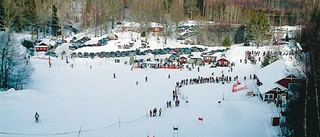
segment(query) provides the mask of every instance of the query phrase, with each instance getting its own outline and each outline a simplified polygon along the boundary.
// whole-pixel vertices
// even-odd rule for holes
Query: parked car
[[[56,57],[57,56],[55,52],[53,51],[49,51],[44,54],[52,57]]]
[[[100,58],[104,58],[105,52],[99,52],[101,53],[97,53]]]
[[[121,55],[120,51],[116,51],[116,53],[115,51],[116,57],[120,57]]]
[[[110,52],[105,52],[104,58],[105,56],[105,58],[109,58],[110,56]]]
[[[83,57],[85,58],[89,58],[89,56],[90,56],[88,52],[84,52]]]
[[[97,55],[95,53],[91,52],[90,51],[89,55],[92,59],[93,58]]]
[[[110,53],[110,57],[115,57],[116,56],[115,52],[111,51]]]
[[[72,50],[76,50],[77,48],[77,46],[69,46],[69,49]]]
[[[83,58],[83,54],[80,52],[79,51],[77,56],[80,58]]]
[[[76,58],[77,57],[77,53],[76,52],[72,52],[71,55],[72,58]]]

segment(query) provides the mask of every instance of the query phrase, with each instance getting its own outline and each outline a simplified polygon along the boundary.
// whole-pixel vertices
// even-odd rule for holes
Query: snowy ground
[[[80,137],[99,137],[103,136],[122,137],[144,137],[148,135],[159,137],[179,136],[184,137],[210,137],[214,136],[223,137],[272,137],[278,134],[278,127],[271,126],[271,117],[278,115],[274,105],[263,102],[257,97],[248,97],[244,91],[235,93],[231,92],[233,82],[229,84],[212,83],[183,86],[180,90],[180,97],[181,102],[180,107],[166,108],[166,102],[172,99],[172,92],[175,88],[176,82],[186,78],[209,77],[213,71],[215,76],[220,76],[223,70],[224,75],[233,77],[238,75],[242,83],[247,83],[250,90],[255,90],[254,86],[250,86],[251,80],[244,81],[243,77],[254,73],[259,67],[260,62],[256,65],[239,63],[239,58],[244,58],[244,50],[258,50],[253,47],[234,46],[226,54],[229,59],[235,62],[235,66],[232,72],[228,72],[228,68],[209,68],[209,66],[200,67],[200,73],[196,68],[192,71],[182,70],[148,69],[133,69],[128,65],[124,65],[123,61],[129,61],[129,57],[121,58],[121,63],[115,63],[113,59],[72,59],[68,65],[64,59],[56,58],[51,59],[52,67],[48,68],[48,59],[31,58],[35,68],[35,72],[32,77],[33,81],[22,91],[11,91],[0,93],[0,137],[27,136],[51,136],[71,137],[78,136],[81,129]],[[163,108],[162,116],[148,117],[148,111],[154,108]],[[34,115],[37,111],[40,115],[40,123],[34,123]],[[198,121],[198,117],[202,117],[204,121]],[[173,127],[178,127],[178,130],[173,130]],[[113,73],[117,75],[113,79]],[[147,76],[148,81],[144,82]],[[74,64],[73,68],[69,65]],[[184,102],[188,99],[189,103]],[[221,104],[216,103],[220,100]],[[167,79],[169,74],[171,78]]]

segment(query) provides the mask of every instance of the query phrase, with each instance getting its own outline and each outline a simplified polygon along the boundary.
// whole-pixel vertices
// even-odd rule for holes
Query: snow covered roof
[[[283,26],[273,26],[273,28],[277,30],[290,31],[301,29],[301,26],[290,26],[287,25]]]
[[[123,27],[139,27],[142,25],[140,23],[134,22],[124,22]]]
[[[126,27],[141,27],[141,24],[136,22],[126,22],[121,26]],[[162,27],[160,28],[164,27],[159,23],[155,22],[149,22],[148,26],[151,27]]]
[[[264,94],[275,88],[278,88],[282,90],[286,90],[288,89],[274,82],[264,82],[263,85],[259,86],[258,88],[260,93],[263,94]]]
[[[263,85],[259,87],[260,93],[264,93],[276,87],[280,87],[278,88],[283,89],[285,88],[275,83],[276,82],[281,79],[291,74],[297,76],[295,70],[284,62],[285,61],[279,60],[277,61],[272,63],[261,69],[256,72],[256,75],[260,81],[261,83],[262,81]],[[270,75],[271,74],[273,75]]]
[[[55,43],[55,40],[47,39],[43,39],[41,43],[44,43],[48,45],[55,45],[56,41]]]
[[[278,60],[274,62],[261,69],[256,72],[256,74],[260,81],[262,82],[266,81],[275,82],[293,73],[291,72],[292,68],[293,67],[288,66],[285,62],[281,60]],[[273,75],[270,75],[271,74]]]
[[[189,20],[188,21],[182,22],[181,26],[197,26],[197,21]]]
[[[160,28],[164,28],[163,27],[161,24],[154,22],[150,22],[149,25],[149,27],[156,28],[156,27]]]

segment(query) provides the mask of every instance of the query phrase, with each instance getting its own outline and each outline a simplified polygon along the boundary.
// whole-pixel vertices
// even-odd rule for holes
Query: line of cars
[[[100,46],[108,44],[106,43],[111,39],[107,38],[103,38],[99,39],[97,43],[95,44],[83,44],[87,41],[91,40],[90,38],[86,37],[84,37],[78,40],[75,40],[75,37],[69,42],[72,43],[72,46],[69,46],[69,49],[73,51],[80,48],[87,47],[89,47]]]
[[[153,49],[155,50],[148,49],[141,51],[140,49],[125,51],[116,51],[104,52],[106,51],[98,52],[72,52],[71,55],[74,58],[92,58],[97,57],[104,58],[123,57],[128,57],[132,55],[138,55],[138,56],[150,54],[157,55],[162,55],[175,53],[180,54],[187,54],[189,55],[193,53],[191,52],[203,52],[204,50],[204,49],[199,47],[195,47],[187,48],[189,47],[179,48],[171,48],[167,47],[169,48],[159,49]]]

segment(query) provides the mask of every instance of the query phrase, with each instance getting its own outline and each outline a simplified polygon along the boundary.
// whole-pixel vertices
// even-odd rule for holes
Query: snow
[[[239,62],[240,58],[244,59],[244,50],[258,50],[254,47],[243,47],[235,44],[226,54],[226,58],[235,63],[233,71],[228,71],[229,68],[210,68],[210,64],[200,68],[200,73],[196,68],[191,71],[184,69],[180,70],[164,69],[133,69],[128,65],[124,65],[123,61],[129,61],[129,57],[122,57],[120,63],[115,63],[113,58],[99,58],[89,59],[81,58],[69,59],[69,65],[63,58],[51,58],[51,68],[49,68],[47,58],[32,57],[32,61],[35,71],[32,77],[32,82],[23,91],[16,91],[12,90],[0,93],[0,137],[29,136],[52,136],[71,137],[78,136],[79,132],[81,137],[95,137],[102,136],[123,137],[127,136],[134,137],[141,137],[149,135],[160,137],[176,136],[191,137],[199,136],[204,137],[220,136],[227,137],[246,137],[250,136],[269,137],[278,136],[279,127],[271,125],[271,117],[279,116],[278,111],[273,104],[262,102],[258,96],[252,97],[245,94],[247,90],[231,93],[233,83],[213,83],[186,85],[179,89],[180,107],[166,108],[166,102],[172,99],[172,92],[175,88],[176,83],[186,78],[209,77],[214,71],[214,76],[222,76],[221,71],[224,75],[233,76],[239,75],[241,83],[246,83],[249,90],[257,90],[252,79],[245,81],[241,78],[255,73],[260,67],[260,61],[255,65],[249,63],[245,64]],[[110,46],[91,47],[89,52],[95,52],[103,50],[110,51],[115,49],[109,41]],[[148,116],[149,109],[162,108],[162,116],[152,117]],[[157,43],[155,38],[150,38],[150,45],[155,45],[151,48],[160,48],[164,45]],[[172,39],[167,46],[177,47],[182,46]],[[34,123],[34,115],[37,111],[40,116],[40,123]],[[58,47],[58,51],[68,50],[69,45],[65,44]],[[118,33],[119,37],[130,36],[130,32],[122,34]],[[153,54],[136,58],[154,58]],[[173,126],[178,127],[178,131],[173,131]],[[198,121],[198,117],[202,117],[204,121]],[[80,50],[89,50],[88,46]],[[113,79],[113,73],[117,75]],[[144,82],[147,76],[148,81]],[[221,100],[221,104],[216,103]],[[169,74],[171,78],[167,79]],[[163,56],[155,56],[158,58]]]

